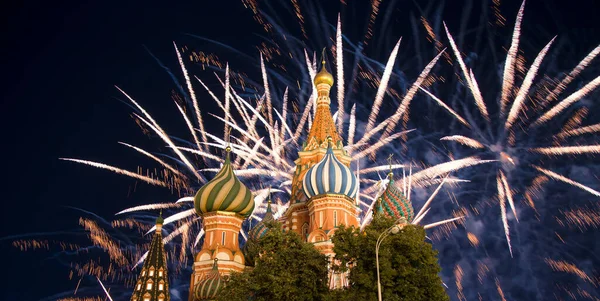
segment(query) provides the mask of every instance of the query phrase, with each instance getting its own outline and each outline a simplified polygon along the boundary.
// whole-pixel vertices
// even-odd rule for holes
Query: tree
[[[248,267],[244,272],[232,275],[226,285],[219,294],[218,300],[231,301],[244,300],[323,300],[328,293],[327,269],[328,259],[314,248],[312,244],[303,242],[299,235],[290,231],[284,233],[278,224],[272,222],[266,235],[256,242],[254,246],[258,255],[254,257],[255,261],[253,268]]]
[[[429,243],[425,242],[425,231],[421,226],[407,225],[397,235],[389,235],[382,243],[379,250],[379,262],[382,291],[382,298],[387,301],[400,300],[421,301],[442,301],[449,300],[438,274],[441,270],[437,260],[437,253]],[[395,221],[381,216],[376,215],[370,225],[362,232],[354,228],[340,227],[333,237],[335,257],[337,263],[333,268],[344,272],[351,266],[349,279],[350,287],[346,290],[335,292],[329,297],[333,300],[377,300],[377,282],[375,248],[376,242],[382,232],[394,225]]]

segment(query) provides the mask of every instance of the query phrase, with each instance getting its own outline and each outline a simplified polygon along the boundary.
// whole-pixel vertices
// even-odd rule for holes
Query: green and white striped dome
[[[227,152],[225,161],[221,169],[212,180],[199,189],[195,196],[194,201],[196,213],[201,216],[206,213],[219,211],[232,212],[239,214],[245,217],[249,217],[254,208],[254,198],[251,191],[239,180],[235,174],[231,165],[230,156],[231,149],[227,146],[226,151]]]

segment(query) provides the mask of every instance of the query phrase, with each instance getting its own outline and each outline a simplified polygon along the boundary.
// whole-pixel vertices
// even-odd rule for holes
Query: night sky
[[[163,1],[128,2],[124,1],[36,1],[22,3],[2,10],[3,50],[1,55],[3,75],[1,121],[4,161],[2,226],[0,234],[0,249],[5,261],[4,274],[0,300],[36,300],[63,291],[73,289],[74,283],[68,280],[68,271],[48,252],[21,252],[11,246],[12,239],[39,232],[59,233],[52,238],[60,239],[63,232],[75,229],[81,212],[70,207],[80,208],[108,218],[124,208],[152,202],[169,202],[175,200],[167,191],[151,187],[109,172],[58,160],[62,156],[98,161],[132,170],[138,166],[140,157],[117,143],[123,141],[142,146],[152,145],[130,117],[131,108],[119,100],[121,96],[113,85],[118,85],[134,95],[168,130],[180,127],[179,120],[171,126],[169,119],[175,112],[170,97],[174,84],[149,53],[148,49],[169,67],[179,72],[172,41],[202,50],[205,42],[185,35],[189,33],[219,41],[258,58],[255,46],[263,29],[252,20],[252,13],[237,0],[167,2]],[[582,42],[588,50],[600,43],[600,31],[595,0],[555,1],[530,0],[526,12],[527,24],[536,23],[551,34],[564,35],[584,32],[588,40]],[[520,1],[506,1],[508,27],[512,26]],[[444,19],[450,24],[458,22],[454,9],[460,11],[459,5],[444,13]],[[340,8],[335,0],[336,5],[325,8],[332,24]],[[412,1],[395,1],[406,4],[409,10],[417,11]],[[352,12],[362,23],[369,16]],[[396,38],[394,31],[410,31],[400,27],[387,30]],[[248,67],[255,68],[257,60]]]

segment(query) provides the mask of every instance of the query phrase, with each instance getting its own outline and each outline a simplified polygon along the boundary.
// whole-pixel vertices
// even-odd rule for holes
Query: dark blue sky
[[[2,9],[3,50],[0,57],[3,74],[1,121],[4,167],[2,202],[4,206],[0,236],[0,249],[9,266],[2,273],[11,277],[11,281],[1,286],[10,288],[0,293],[1,300],[35,300],[47,295],[72,288],[72,283],[64,281],[69,276],[47,252],[20,252],[11,247],[9,237],[38,232],[68,231],[76,228],[79,213],[67,206],[82,208],[107,217],[124,208],[148,202],[172,201],[166,192],[138,184],[136,194],[130,194],[135,182],[104,171],[60,161],[58,157],[79,157],[136,170],[139,157],[118,145],[116,141],[124,141],[143,146],[147,141],[129,116],[131,109],[116,99],[119,95],[113,85],[118,85],[130,92],[161,119],[161,104],[170,102],[170,92],[174,85],[145,49],[144,45],[172,68],[177,68],[171,41],[191,40],[182,36],[187,32],[221,41],[256,56],[254,45],[259,39],[252,39],[252,34],[262,34],[260,27],[253,22],[251,13],[237,0],[168,2],[164,1],[129,2],[125,1],[35,1],[22,3]],[[531,0],[528,5],[527,22],[539,24],[553,34],[565,35],[574,30],[591,32],[589,41],[582,42],[590,47],[600,42],[594,0],[558,1]],[[506,15],[512,20],[521,1],[506,1],[511,13]],[[334,17],[337,12],[337,6],[326,12]],[[444,19],[451,23],[453,14],[449,11]],[[202,46],[202,41],[196,41],[194,46]]]

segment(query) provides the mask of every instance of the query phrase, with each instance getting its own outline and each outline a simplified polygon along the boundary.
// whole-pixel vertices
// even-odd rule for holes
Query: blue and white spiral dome
[[[358,191],[358,178],[352,173],[351,169],[342,163],[335,157],[330,142],[326,153],[322,160],[307,170],[303,180],[303,189],[308,199],[318,195],[329,194],[333,194],[344,195],[354,199]]]

